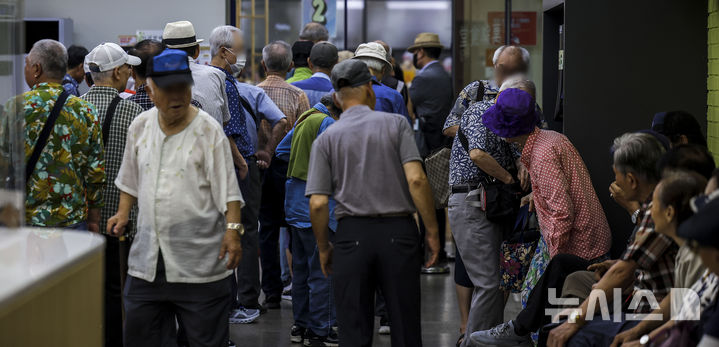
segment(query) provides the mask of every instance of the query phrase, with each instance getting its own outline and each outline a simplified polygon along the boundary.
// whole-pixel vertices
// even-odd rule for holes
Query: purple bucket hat
[[[497,99],[496,103],[487,110],[482,116],[482,120],[483,124],[499,137],[506,138],[511,138],[531,133],[539,123],[541,117],[536,107],[536,103],[529,93],[519,89],[511,88],[501,92]]]

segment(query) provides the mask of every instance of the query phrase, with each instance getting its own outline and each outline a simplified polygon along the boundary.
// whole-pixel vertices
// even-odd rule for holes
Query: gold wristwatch
[[[243,224],[239,223],[227,223],[227,229],[229,230],[233,230],[237,231],[240,236],[243,236],[245,232],[245,230]]]

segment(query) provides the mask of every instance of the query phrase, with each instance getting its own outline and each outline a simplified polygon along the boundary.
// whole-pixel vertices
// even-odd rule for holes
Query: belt
[[[481,184],[461,184],[459,185],[455,185],[451,186],[451,192],[452,194],[459,193],[468,193],[473,190],[477,189],[480,185]]]
[[[405,213],[398,213],[378,214],[371,215],[353,216],[349,216],[347,217],[364,218],[388,218],[405,217],[409,217],[412,215],[409,213],[403,212]]]

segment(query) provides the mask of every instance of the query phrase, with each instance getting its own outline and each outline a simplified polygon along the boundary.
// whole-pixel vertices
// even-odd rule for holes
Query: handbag
[[[515,223],[514,228],[511,234],[505,236],[505,240],[501,246],[500,273],[500,287],[515,293],[521,292],[524,282],[526,276],[529,271],[540,234],[536,214],[529,212],[529,205],[524,205],[520,210]]]
[[[425,168],[429,183],[432,190],[436,210],[437,209],[447,207],[448,201],[451,191],[448,181],[449,179],[449,163],[451,154],[451,150],[448,148],[441,148],[428,156],[425,160]]]
[[[485,195],[482,200],[486,202],[486,216],[489,221],[497,223],[510,223],[516,219],[519,209],[519,205],[521,201],[521,187],[516,177],[513,173],[515,183],[506,184],[492,177],[487,179],[481,183]],[[469,155],[469,144],[465,134],[460,126],[457,132],[460,142],[464,149]]]

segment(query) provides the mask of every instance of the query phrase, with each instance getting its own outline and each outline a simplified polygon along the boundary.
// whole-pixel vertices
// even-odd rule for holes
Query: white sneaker
[[[247,324],[251,323],[257,319],[260,315],[260,310],[256,309],[248,309],[243,307],[240,308],[232,311],[229,320],[229,324]]]

